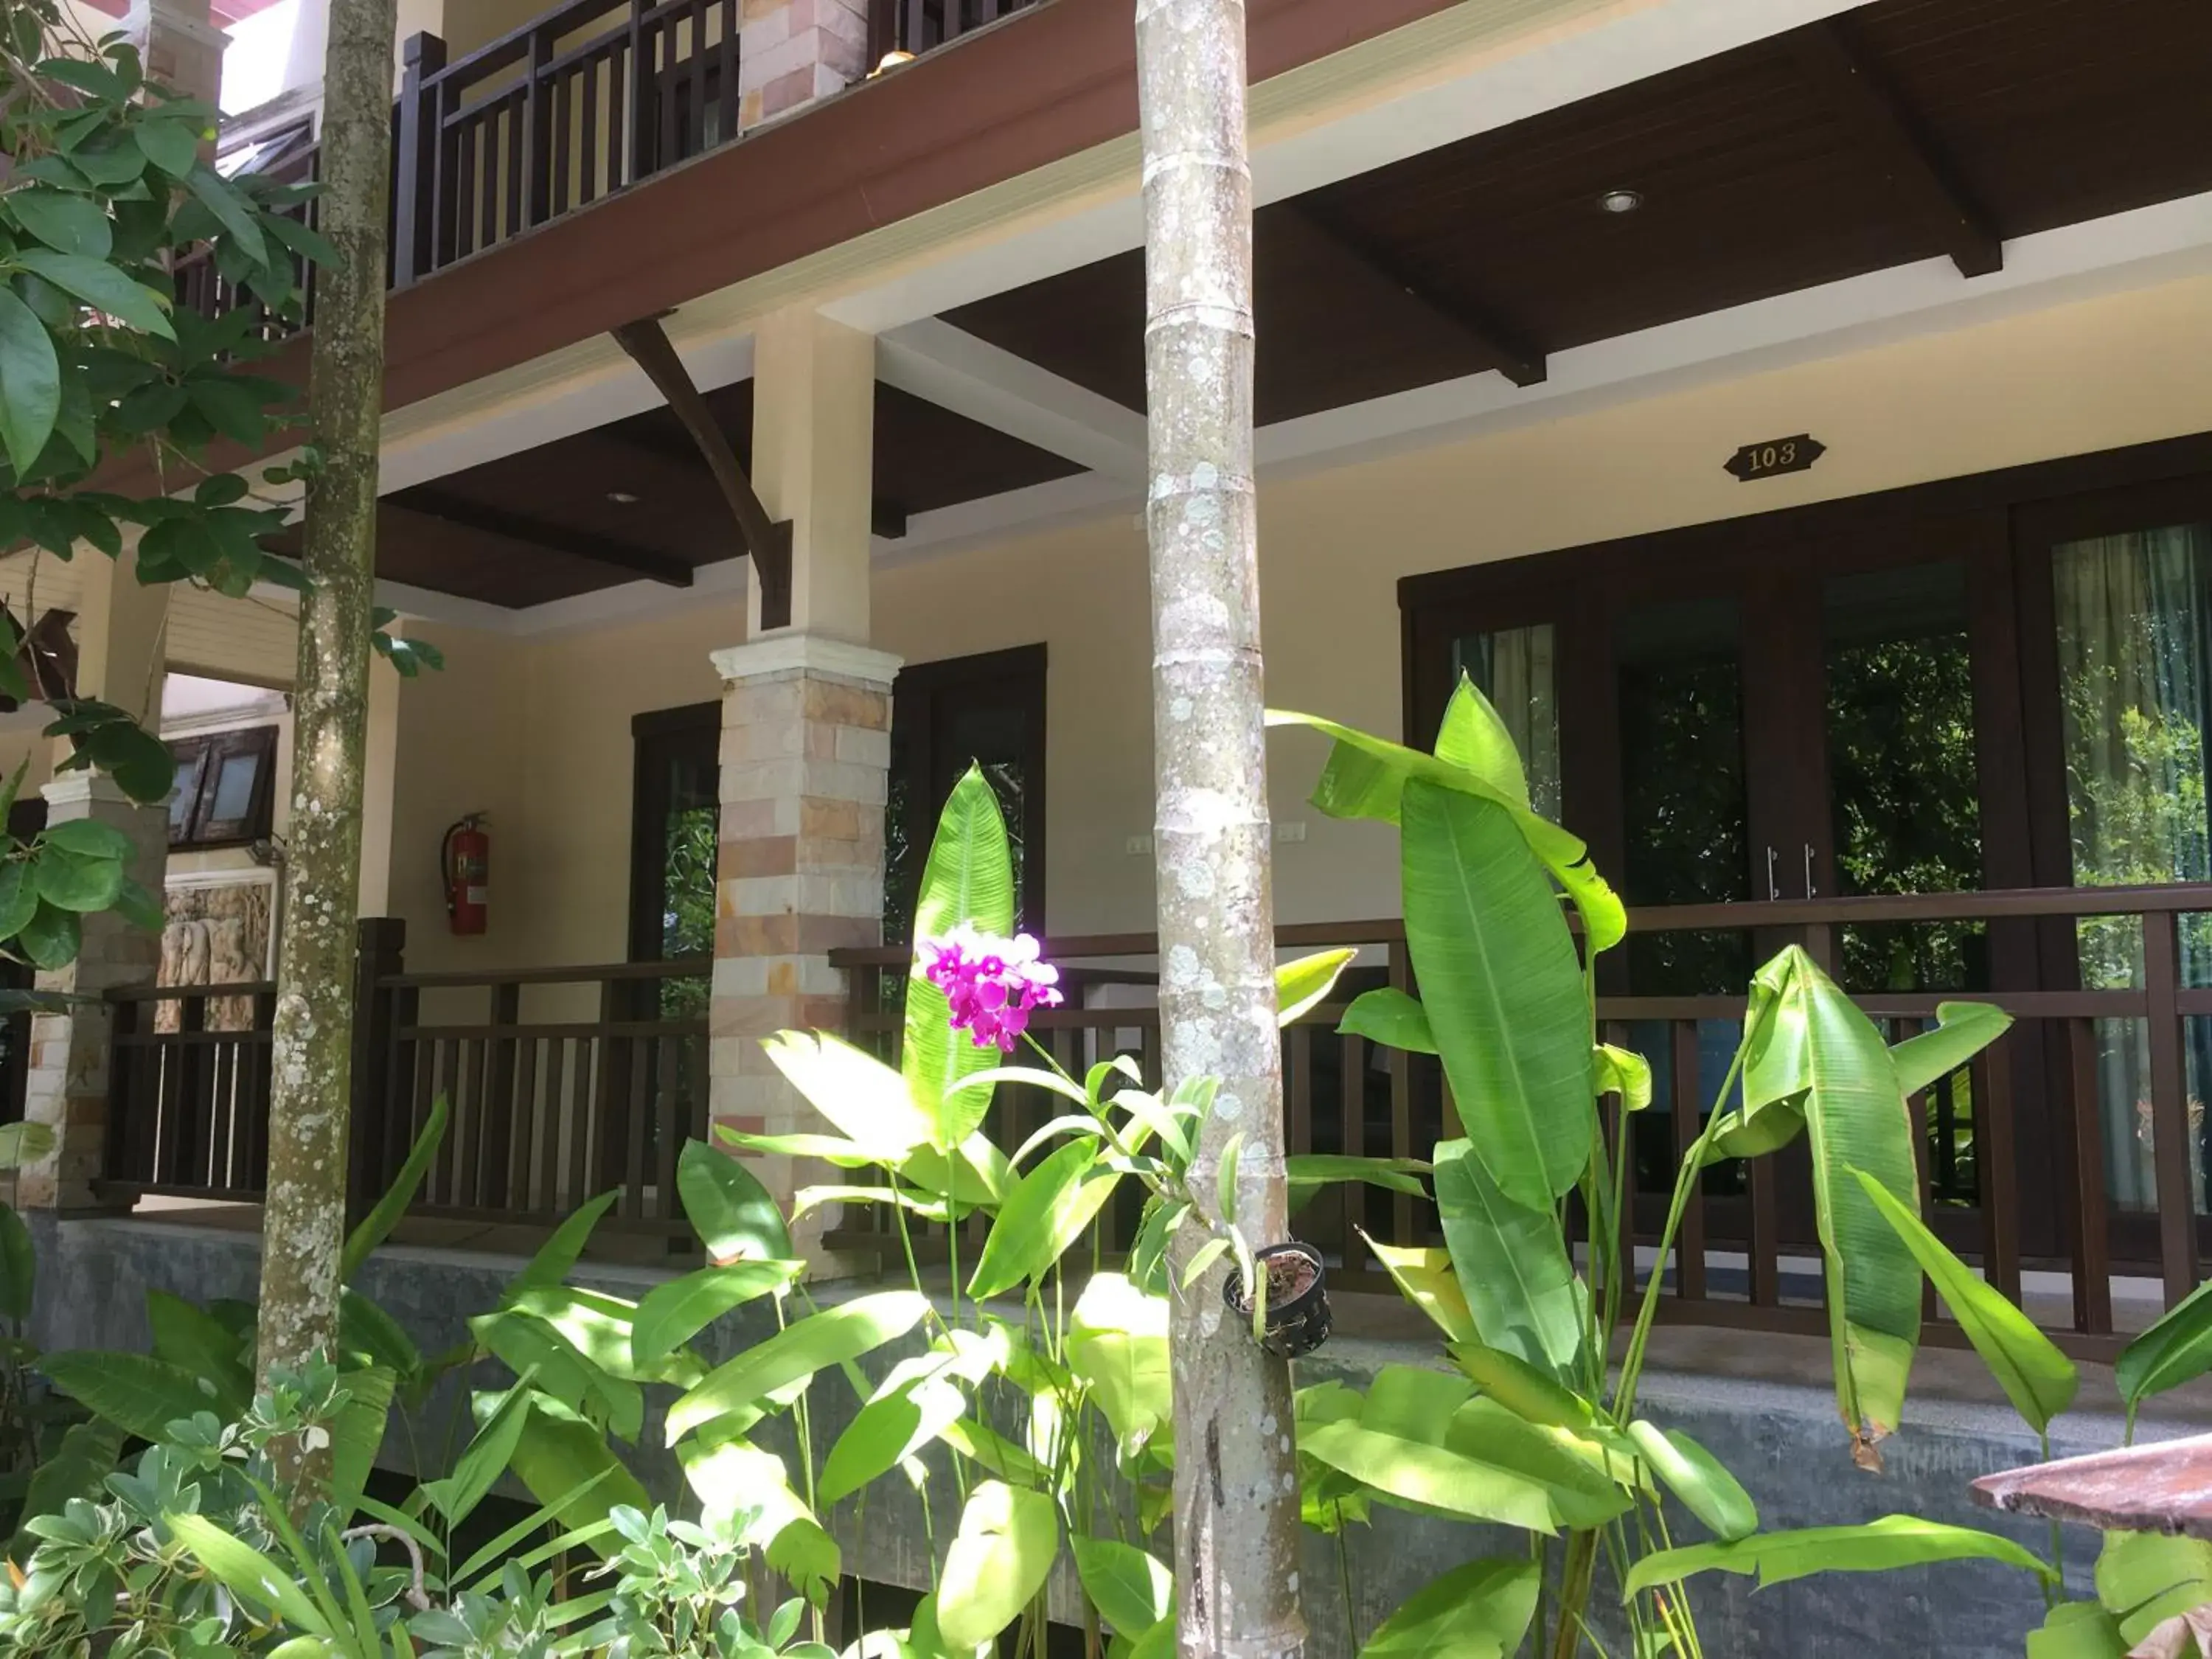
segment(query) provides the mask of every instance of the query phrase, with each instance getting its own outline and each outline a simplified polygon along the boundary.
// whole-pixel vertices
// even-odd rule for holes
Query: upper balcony
[[[439,35],[420,32],[404,43],[402,85],[393,109],[389,281],[395,290],[646,180],[794,108],[814,92],[786,85],[770,65],[755,84],[742,72],[741,5],[728,0],[570,0],[453,59]],[[869,0],[865,62],[882,74],[1034,3],[1035,0]],[[179,270],[179,300],[210,316],[239,304],[240,290],[204,260]],[[310,146],[282,149],[267,170],[289,182],[315,179],[319,153]]]

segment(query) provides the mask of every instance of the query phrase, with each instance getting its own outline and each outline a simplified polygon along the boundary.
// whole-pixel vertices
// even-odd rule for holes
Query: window
[[[1035,646],[904,667],[895,682],[886,830],[884,939],[894,944],[908,941],[921,878],[937,818],[952,788],[970,764],[980,765],[998,798],[1008,831],[1019,924],[1032,933],[1043,931],[1045,794],[1045,647]]]
[[[168,745],[177,765],[176,784],[168,805],[168,842],[172,848],[193,848],[248,843],[268,836],[271,830],[276,726],[262,726],[179,739]]]
[[[719,747],[722,708],[717,702],[640,714],[634,717],[635,774],[631,860],[630,960],[651,962],[712,953],[714,945],[715,887],[719,848]],[[671,1018],[705,1012],[708,988],[702,981],[675,980],[661,983],[662,1016]]]

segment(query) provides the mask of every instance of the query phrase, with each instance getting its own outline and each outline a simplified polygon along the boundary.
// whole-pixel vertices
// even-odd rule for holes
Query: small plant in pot
[[[1255,1339],[1268,1351],[1285,1358],[1300,1358],[1317,1349],[1331,1332],[1331,1312],[1327,1291],[1325,1265],[1317,1249],[1295,1240],[1260,1250],[1255,1255],[1260,1295],[1256,1303],[1237,1277],[1224,1281],[1224,1302],[1238,1317],[1254,1320]]]

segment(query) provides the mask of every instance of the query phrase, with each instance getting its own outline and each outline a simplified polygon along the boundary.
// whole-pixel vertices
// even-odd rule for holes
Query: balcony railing
[[[707,1135],[707,963],[702,961],[594,965],[491,973],[408,974],[399,956],[398,923],[366,922],[357,974],[349,1188],[357,1211],[390,1184],[439,1097],[448,1101],[449,1123],[411,1212],[421,1216],[528,1227],[551,1227],[592,1195],[619,1189],[607,1226],[688,1241],[690,1233],[676,1193],[675,1161],[684,1140]],[[105,1197],[129,1202],[145,1196],[258,1202],[265,1187],[273,987],[266,984],[114,991]]]
[[[1925,1210],[1957,1249],[2079,1354],[2109,1359],[2117,1350],[2114,1284],[2169,1304],[2195,1288],[2205,1240],[2197,1103],[2191,1098],[2192,1048],[2212,1042],[2212,987],[2185,982],[2181,945],[2187,917],[2212,911],[2212,884],[2151,888],[2037,890],[1646,909],[1631,914],[1632,936],[1740,937],[1747,962],[1795,940],[1832,968],[1852,930],[1896,927],[1972,929],[1984,940],[2001,988],[1860,995],[1856,1000],[1898,1041],[1931,1021],[1939,1001],[1971,998],[2004,1007],[2016,1022],[1996,1044],[1915,1099]],[[1636,1200],[1626,1211],[1650,1268],[1667,1274],[1666,1315],[1681,1322],[1825,1332],[1806,1147],[1707,1172],[1669,1261],[1650,1260],[1681,1152],[1698,1134],[1741,1030],[1742,996],[1607,995],[1601,981],[1597,1014],[1609,1041],[1638,1048],[1654,1062],[1654,1106],[1630,1120],[1628,1164]],[[1336,995],[1285,1032],[1285,1134],[1291,1152],[1426,1158],[1436,1140],[1460,1132],[1437,1060],[1382,1048],[1335,1030],[1351,994],[1377,983],[1416,991],[1398,921],[1285,927],[1277,942],[1288,953],[1356,945],[1364,955]],[[1032,1026],[1071,1073],[1116,1053],[1134,1057],[1150,1085],[1158,1083],[1158,1012],[1128,966],[1157,954],[1155,936],[1133,934],[1055,940],[1047,948],[1065,969],[1112,961],[1120,983],[1033,1018]],[[1393,1293],[1361,1237],[1417,1246],[1443,1242],[1433,1206],[1409,1194],[1346,1186],[1323,1193],[1297,1220],[1300,1236],[1322,1248],[1345,1290]],[[890,1059],[896,1054],[903,949],[833,951],[854,980],[848,1036]],[[2139,931],[2142,951],[2131,988],[2079,988],[2077,928],[2084,922]],[[1009,1147],[1063,1109],[1052,1098],[1009,1086],[993,1103],[990,1132]],[[2142,1202],[2116,1203],[2106,1176],[2117,1140],[2152,1171]],[[878,1217],[860,1211],[829,1237],[842,1249],[883,1247]],[[1134,1194],[1105,1220],[1107,1248],[1126,1247],[1135,1221]],[[1617,1101],[1607,1100],[1607,1136],[1618,1152],[1622,1132]],[[1955,1325],[1931,1324],[1931,1340],[1961,1341]],[[2118,1078],[2130,1097],[2110,1103]]]
[[[738,134],[741,0],[574,0],[451,62],[439,36],[417,33],[404,45],[402,88],[393,108],[389,282],[396,289],[733,139]],[[1034,0],[870,0],[868,63],[873,66],[896,52],[915,57],[1034,3]],[[178,301],[210,318],[252,301],[201,256],[180,263]],[[284,164],[286,182],[319,179],[319,151],[311,148]]]

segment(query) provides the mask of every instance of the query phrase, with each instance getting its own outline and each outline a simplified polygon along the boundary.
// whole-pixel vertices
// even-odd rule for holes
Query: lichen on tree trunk
[[[1136,21],[1146,229],[1149,490],[1161,1017],[1166,1082],[1210,1075],[1220,1085],[1192,1165],[1191,1190],[1210,1208],[1224,1143],[1239,1135],[1237,1224],[1255,1249],[1287,1237],[1279,1041],[1277,1030],[1252,449],[1251,195],[1246,157],[1244,12],[1237,0],[1139,0]],[[1219,1264],[1188,1294],[1172,1298],[1176,1550],[1181,1653],[1254,1659],[1302,1653],[1306,1633],[1299,1599],[1300,1524],[1290,1375],[1223,1306]],[[1190,1227],[1179,1235],[1177,1273],[1202,1235]]]
[[[280,944],[258,1331],[258,1375],[276,1365],[296,1367],[335,1346],[345,1213],[352,1007],[372,611],[387,230],[392,58],[396,0],[349,0],[331,9],[321,152],[320,227],[338,253],[337,264],[318,270],[311,345],[311,425],[322,462],[307,483],[303,562],[313,586],[301,602],[285,925]]]

